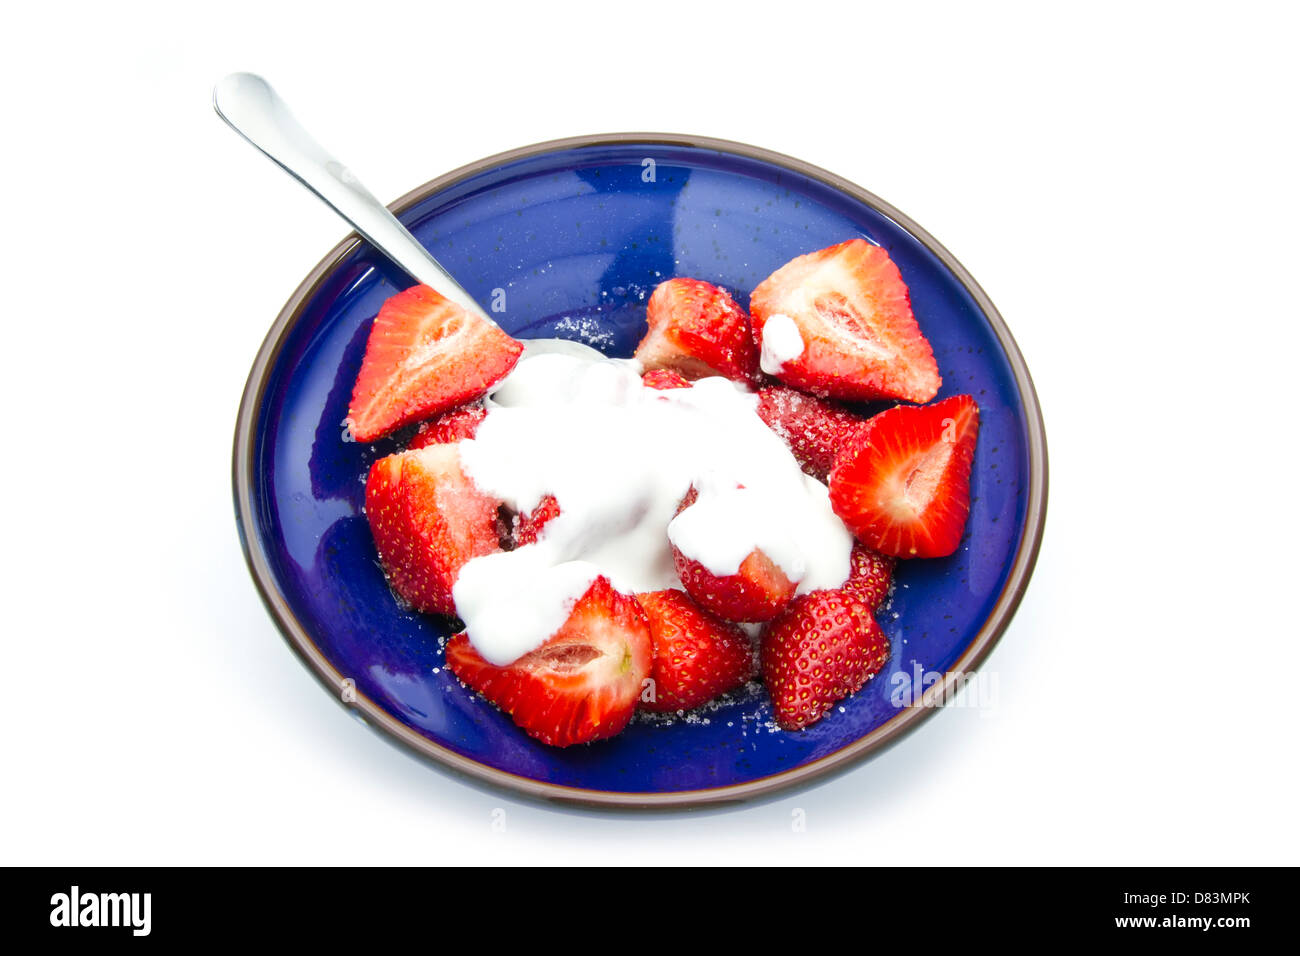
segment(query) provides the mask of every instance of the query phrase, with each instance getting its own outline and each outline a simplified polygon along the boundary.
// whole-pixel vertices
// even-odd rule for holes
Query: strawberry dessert
[[[942,387],[932,350],[915,319],[901,275],[884,250],[859,238],[798,257],[768,277],[752,293],[749,313],[726,290],[699,279],[676,277],[658,285],[647,305],[647,330],[632,359],[611,358],[575,342],[516,339],[421,285],[388,299],[374,322],[350,407],[349,428],[358,442],[409,434],[404,450],[374,462],[366,482],[365,509],[382,567],[397,598],[416,610],[455,620],[459,629],[446,645],[447,664],[466,689],[481,694],[536,740],[562,748],[619,734],[637,713],[684,714],[761,679],[777,726],[793,732],[812,726],[878,674],[890,658],[890,642],[874,616],[887,601],[898,561],[949,556],[961,546],[980,411],[970,395],[934,400]],[[848,402],[902,401],[872,416]]]

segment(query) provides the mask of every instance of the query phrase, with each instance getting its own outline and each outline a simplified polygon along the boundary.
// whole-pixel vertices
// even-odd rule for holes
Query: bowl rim
[[[1026,590],[1040,550],[1046,515],[1048,476],[1046,436],[1040,405],[1027,365],[1004,320],[982,288],[950,252],[910,218],[874,194],[834,174],[791,156],[740,142],[690,134],[627,132],[583,135],[545,141],[491,155],[451,171],[408,192],[388,205],[395,215],[464,180],[518,160],[569,150],[634,143],[703,149],[740,156],[795,172],[854,198],[893,220],[937,257],[971,295],[990,324],[1011,367],[1026,419],[1029,477],[1025,525],[1009,575],[988,617],[957,661],[916,701],[861,738],[802,766],[742,783],[696,790],[653,792],[608,791],[557,785],[490,767],[438,744],[409,727],[345,681],[294,614],[279,587],[256,529],[253,495],[258,416],[272,369],[304,306],[335,268],[364,241],[354,232],[337,244],[311,271],[286,302],[268,332],[249,373],[237,415],[232,462],[236,522],[249,571],[266,608],[292,650],[340,704],[391,740],[476,784],[487,784],[524,797],[596,808],[675,809],[732,803],[774,794],[843,772],[902,738],[938,711],[956,682],[977,669],[1004,633]]]

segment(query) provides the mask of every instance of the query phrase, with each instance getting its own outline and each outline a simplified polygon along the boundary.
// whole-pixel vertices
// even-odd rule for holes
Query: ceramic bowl
[[[1048,473],[1043,425],[1028,371],[1005,324],[974,280],[946,250],[904,215],[862,188],[793,158],[731,142],[664,134],[615,134],[548,142],[484,159],[423,185],[394,203],[391,209],[479,302],[504,301],[495,318],[514,336],[576,338],[615,356],[629,356],[644,330],[646,300],[657,283],[672,276],[698,277],[731,289],[743,306],[757,283],[792,257],[860,235],[888,249],[910,289],[914,311],[936,354],[944,384],[940,396],[970,392],[982,409],[969,523],[960,550],[948,559],[900,562],[893,602],[878,615],[894,649],[887,669],[813,728],[792,734],[773,728],[766,694],[757,686],[720,707],[670,723],[638,720],[612,741],[556,750],[530,739],[497,709],[461,686],[443,665],[444,621],[403,610],[386,586],[362,509],[365,476],[372,461],[401,447],[395,439],[371,445],[348,442],[343,421],[372,320],[384,300],[411,282],[382,256],[353,235],[334,248],[305,279],[277,317],[254,364],[239,413],[233,456],[237,521],[254,580],[285,638],[329,692],[373,727],[448,769],[525,795],[591,804],[648,807],[716,803],[767,794],[847,768],[940,710],[930,704],[980,663],[1005,629],[1028,583],[1044,525]]]

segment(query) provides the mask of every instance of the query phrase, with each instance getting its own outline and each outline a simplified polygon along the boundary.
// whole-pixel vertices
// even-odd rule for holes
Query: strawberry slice
[[[654,654],[650,675],[654,692],[649,698],[642,692],[640,706],[647,711],[668,712],[692,709],[747,682],[756,672],[754,648],[748,636],[736,625],[725,622],[700,608],[682,591],[671,589],[636,595],[648,619]]]
[[[488,411],[481,405],[475,404],[453,410],[422,424],[408,446],[408,450],[414,450],[437,444],[451,444],[474,436],[479,426],[486,417]]]
[[[957,551],[970,508],[969,480],[979,425],[979,409],[971,395],[959,395],[925,407],[899,406],[876,415],[861,430],[828,477],[832,508],[862,543],[882,553],[902,557],[942,557]]]
[[[653,292],[647,305],[648,331],[636,349],[635,356],[646,369],[672,369],[689,378],[720,375],[736,381],[751,382],[757,379],[759,358],[749,317],[727,291],[702,280],[675,277],[662,283]]]
[[[883,604],[890,591],[896,561],[895,557],[881,554],[868,548],[859,542],[855,542],[851,552],[851,572],[842,589],[855,595],[873,612]]]
[[[890,654],[889,643],[867,607],[852,590],[838,589],[816,591],[797,597],[783,613],[767,627],[761,649],[761,668],[771,698],[775,719],[784,730],[797,730],[816,724],[835,703],[858,690],[886,664]]]
[[[512,369],[522,351],[522,345],[487,320],[452,303],[427,286],[417,285],[386,300],[371,329],[348,411],[353,439],[368,443],[406,424],[428,418],[478,398]]]
[[[528,513],[516,515],[513,522],[513,536],[516,547],[536,543],[545,525],[560,514],[560,506],[553,495],[545,495],[537,507]]]
[[[700,606],[725,620],[735,622],[764,622],[776,617],[791,600],[798,587],[762,549],[754,549],[741,563],[735,575],[715,575],[699,561],[689,557],[673,545],[672,552],[677,573],[686,592]],[[678,508],[679,514],[696,502],[699,493],[692,487]]]
[[[784,440],[806,474],[824,482],[840,452],[866,420],[830,403],[789,388],[771,387],[760,390],[757,412],[766,424]]]
[[[551,746],[564,747],[619,734],[631,718],[651,668],[652,646],[649,627],[637,599],[614,591],[607,578],[598,577],[578,601],[563,626],[540,647],[503,668],[487,663],[473,647],[464,632],[449,640],[445,658],[454,675],[503,710],[530,735]]]
[[[795,258],[770,276],[753,291],[750,304],[754,328],[760,342],[769,322],[779,315],[783,340],[788,335],[791,321],[803,344],[802,352],[783,361],[778,368],[765,368],[785,383],[820,396],[851,400],[891,398],[923,403],[935,397],[942,381],[930,344],[921,333],[911,309],[908,289],[886,251],[859,238]]]
[[[499,502],[479,492],[460,469],[458,447],[453,444],[444,444],[384,457],[372,466],[367,481],[365,510],[381,561],[393,590],[416,610],[454,616],[452,588],[462,566],[471,559],[500,549],[500,532],[497,521]]]
[[[741,564],[736,574],[723,576],[715,575],[696,560],[687,557],[674,547],[673,556],[679,578],[686,591],[699,605],[726,620],[736,622],[761,622],[770,620],[780,613],[793,596],[797,585],[760,549],[755,549]]]
[[[642,376],[643,384],[647,387],[659,390],[665,390],[691,387],[691,382],[676,371],[664,368],[647,370]]]

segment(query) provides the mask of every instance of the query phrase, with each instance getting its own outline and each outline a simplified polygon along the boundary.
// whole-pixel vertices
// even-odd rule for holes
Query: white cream
[[[785,314],[778,313],[769,317],[764,324],[761,335],[760,367],[768,374],[777,375],[781,372],[785,364],[803,353],[805,348],[799,329],[793,320]]]
[[[490,662],[503,665],[538,647],[561,626],[572,605],[596,576],[604,573],[618,590],[631,594],[680,586],[669,541],[717,575],[733,574],[750,551],[760,547],[803,592],[842,585],[850,572],[851,535],[831,509],[826,486],[804,475],[785,445],[756,415],[757,396],[722,378],[707,378],[683,389],[657,390],[643,386],[637,363],[567,350],[563,352],[530,346],[512,372],[489,396],[486,416],[473,439],[460,444],[462,467],[478,488],[520,512],[532,511],[548,493],[555,496],[561,509],[534,544],[472,560],[462,569],[452,594],[474,647]],[[696,504],[674,518],[681,500],[693,485],[700,494]]]

